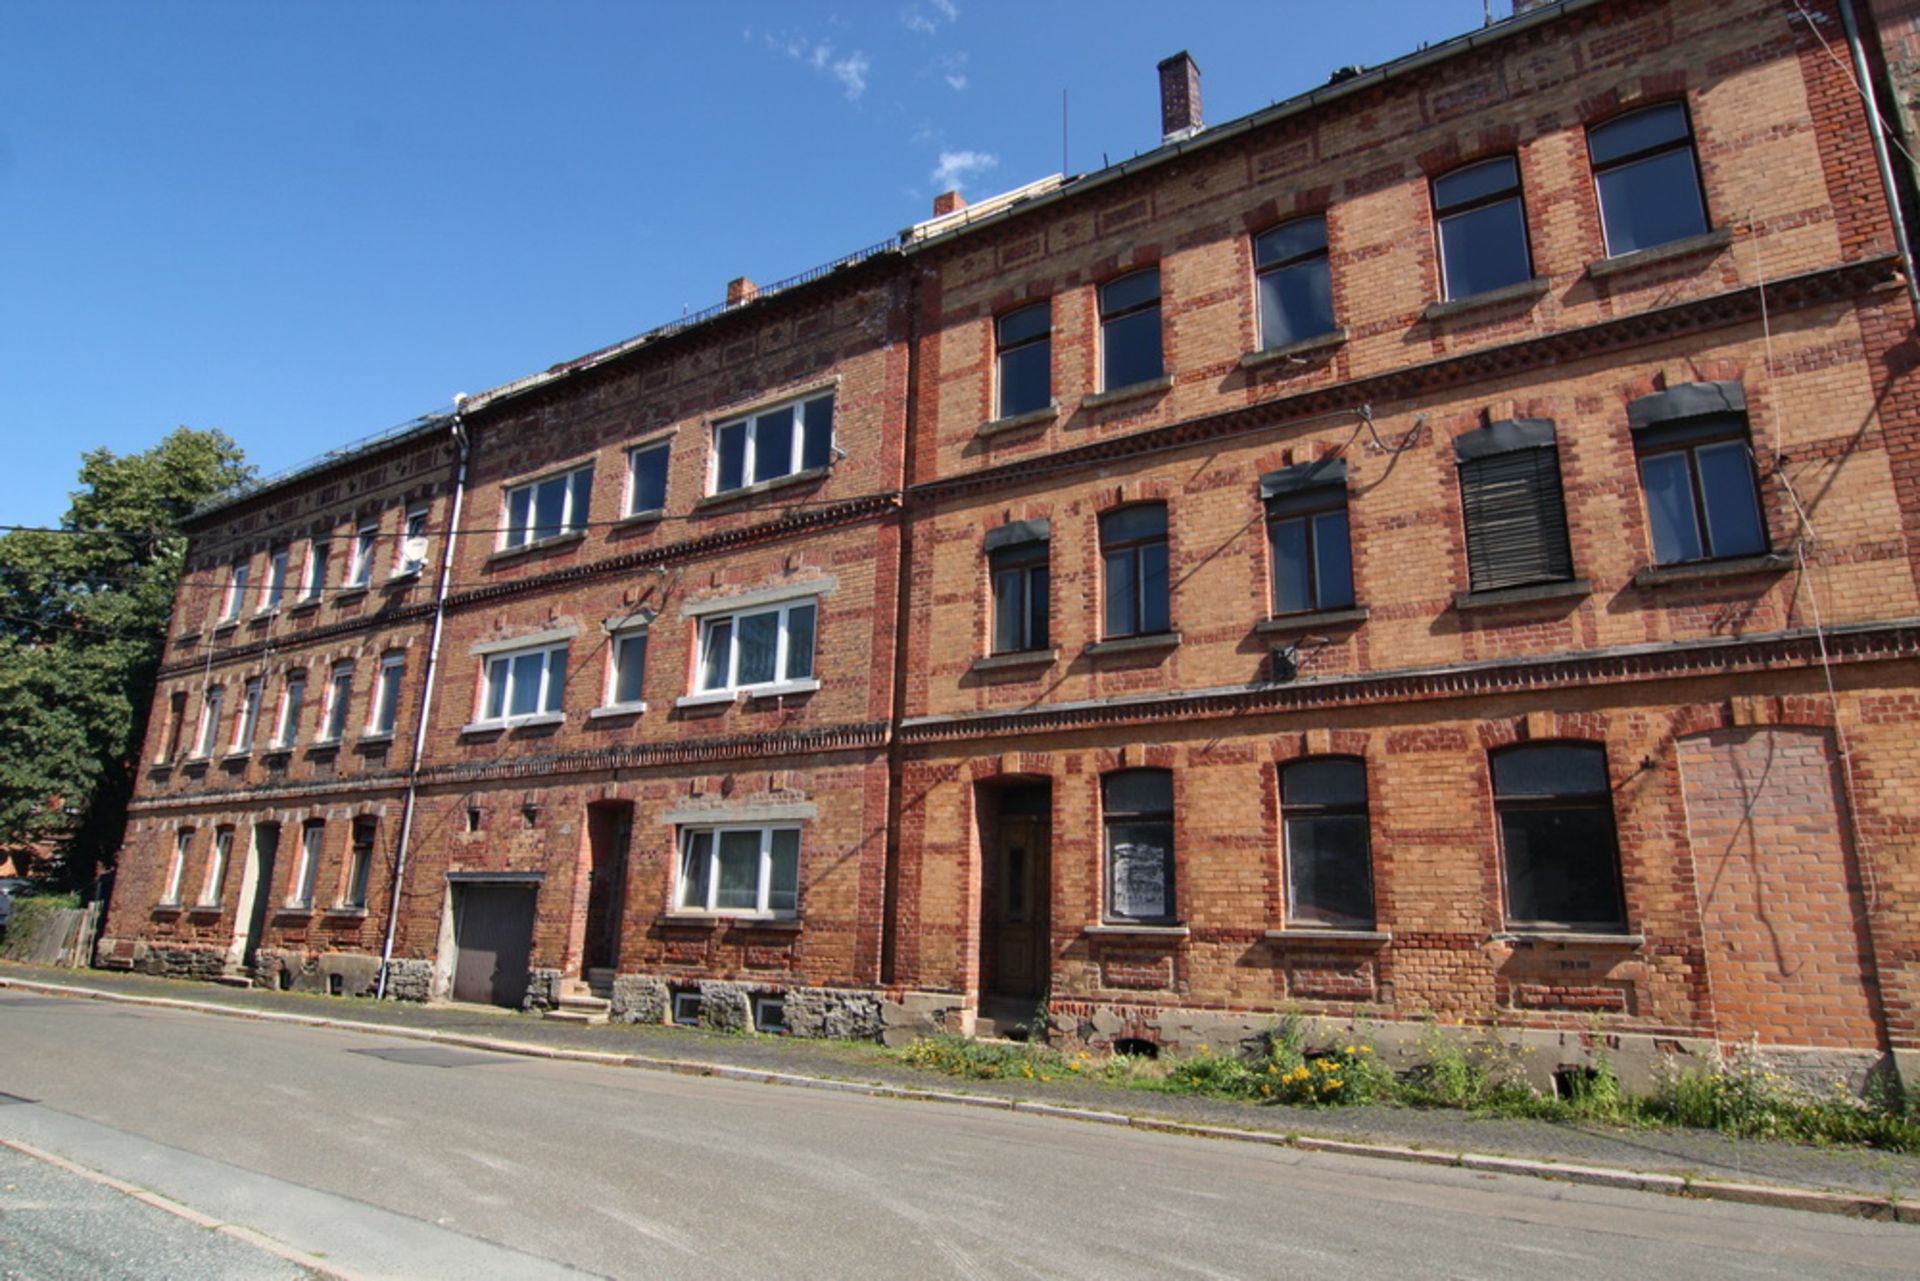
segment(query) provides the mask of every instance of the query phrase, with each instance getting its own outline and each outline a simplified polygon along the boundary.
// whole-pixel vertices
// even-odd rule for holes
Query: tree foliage
[[[83,886],[117,850],[166,628],[187,545],[180,524],[198,506],[244,486],[253,476],[237,444],[222,433],[179,428],[146,452],[121,457],[104,448],[84,454],[71,503],[56,532],[18,531],[0,536],[0,850],[52,845],[59,849],[66,881]]]

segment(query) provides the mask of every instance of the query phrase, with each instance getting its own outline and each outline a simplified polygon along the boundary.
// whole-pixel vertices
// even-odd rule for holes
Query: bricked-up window
[[[425,568],[428,551],[428,526],[430,515],[430,508],[423,504],[411,508],[405,513],[400,544],[397,552],[395,572],[398,576],[418,574]],[[584,500],[581,511],[584,519]]]
[[[1349,528],[1345,462],[1339,459],[1326,459],[1285,468],[1261,477],[1261,493],[1264,500],[1271,568],[1271,613],[1277,615],[1351,608],[1355,603]]]
[[[199,898],[199,906],[211,907],[220,905],[223,899],[225,878],[230,861],[233,836],[233,828],[222,827],[216,830]]]
[[[644,684],[648,637],[645,628],[615,633],[610,639],[608,685],[605,695],[605,705],[609,707],[644,708]]]
[[[350,909],[364,909],[367,905],[369,885],[377,832],[377,820],[369,815],[353,819],[347,878],[341,906]]]
[[[374,688],[367,731],[369,736],[389,736],[394,733],[406,658],[401,654],[390,654],[383,657]]]
[[[1101,515],[1099,523],[1104,570],[1105,610],[1105,636],[1115,638],[1165,633],[1171,629],[1167,506],[1153,503],[1126,507]]]
[[[1676,101],[1635,111],[1588,129],[1588,143],[1608,255],[1617,256],[1704,234],[1707,221],[1687,111]]]
[[[1375,919],[1370,853],[1366,769],[1362,761],[1336,758],[1314,758],[1288,763],[1280,772],[1287,869],[1287,917],[1289,924],[1339,928],[1372,929]]]
[[[1560,476],[1554,424],[1548,420],[1501,421],[1455,438],[1455,451],[1459,470],[1471,586],[1475,592],[1572,579],[1572,559]]]
[[[356,531],[352,557],[349,567],[346,584],[350,587],[364,587],[370,584],[375,554],[379,536],[379,526],[377,521],[361,524]]]
[[[276,721],[273,745],[282,748],[292,746],[297,740],[304,707],[306,681],[305,672],[294,672],[286,677]]]
[[[244,607],[244,599],[250,571],[249,562],[239,561],[232,566],[221,614],[221,621],[228,622],[238,618]]]
[[[1505,868],[1506,918],[1511,926],[1619,932],[1625,925],[1618,850],[1605,750],[1595,744],[1552,743],[1508,748],[1492,756],[1493,787]]]
[[[289,907],[307,908],[312,907],[319,866],[324,852],[325,827],[324,820],[307,820],[303,826],[300,854],[290,885]]]
[[[182,828],[177,831],[166,882],[159,901],[161,905],[174,906],[180,904],[181,884],[194,833],[192,828]]]
[[[1329,333],[1334,327],[1326,219],[1320,215],[1295,220],[1270,229],[1253,240],[1263,350],[1286,346]]]
[[[715,454],[714,493],[720,493],[798,473],[827,467],[832,459],[834,394],[829,392],[764,409],[714,426]]]
[[[1131,273],[1109,282],[1099,288],[1100,336],[1102,351],[1103,390],[1115,390],[1160,379],[1164,373],[1161,326],[1161,291],[1159,270],[1154,268]]]
[[[1532,270],[1519,171],[1515,157],[1503,156],[1469,165],[1433,180],[1432,194],[1440,251],[1443,297],[1459,299],[1529,280]]]
[[[315,539],[310,541],[305,570],[305,576],[302,600],[309,601],[319,600],[324,593],[327,583],[328,563],[331,549],[329,541]]]
[[[1106,857],[1107,918],[1125,922],[1164,923],[1175,919],[1173,816],[1173,776],[1169,770],[1137,769],[1110,773],[1102,778],[1102,799]]]
[[[224,687],[214,686],[205,692],[193,755],[203,759],[211,755],[217,736],[224,698]]]
[[[289,549],[284,546],[273,548],[269,555],[266,575],[261,584],[261,592],[258,608],[262,613],[277,609],[284,600],[288,573]]]
[[[989,530],[985,538],[992,603],[992,652],[998,654],[1044,651],[1049,647],[1049,522],[1040,520],[1011,523]]]
[[[594,468],[587,466],[506,490],[506,528],[502,546],[508,550],[584,529],[587,521]]]
[[[678,891],[674,902],[680,910],[723,914],[791,917],[796,914],[801,831],[796,827],[694,827],[683,831]]]
[[[258,724],[263,698],[264,682],[262,677],[255,677],[245,681],[240,705],[236,710],[233,734],[228,748],[231,753],[249,753],[255,745],[258,729]]]
[[[664,511],[670,446],[667,441],[635,448],[629,452],[629,477],[627,515],[636,515]]]
[[[808,600],[702,620],[698,673],[700,693],[750,689],[771,693],[786,687],[813,688],[817,601]]]
[[[351,662],[339,662],[334,665],[330,672],[320,737],[315,741],[325,743],[337,743],[343,738],[348,722],[354,666]]]
[[[1744,413],[1710,414],[1668,422],[1633,432],[1656,562],[1663,565],[1761,554],[1768,549],[1768,537],[1760,511],[1747,422]]]
[[[1051,403],[1051,328],[1050,303],[1042,302],[1022,307],[997,318],[996,327],[997,417],[1008,418],[1044,409]]]
[[[562,714],[568,647],[564,644],[534,647],[491,655],[486,658],[479,723],[503,724],[538,716]]]

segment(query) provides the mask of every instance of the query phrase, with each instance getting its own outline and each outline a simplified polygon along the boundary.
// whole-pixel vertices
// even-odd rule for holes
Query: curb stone
[[[910,1101],[977,1107],[1175,1135],[1291,1148],[1296,1150],[1475,1170],[1593,1186],[1642,1191],[1907,1224],[1920,1223],[1920,1201],[1706,1179],[1486,1154],[1435,1150],[1189,1123],[1167,1119],[947,1091],[923,1090],[682,1059],[581,1050],[459,1033],[133,994],[0,976],[0,988],[424,1041],[517,1056],[580,1062]]]

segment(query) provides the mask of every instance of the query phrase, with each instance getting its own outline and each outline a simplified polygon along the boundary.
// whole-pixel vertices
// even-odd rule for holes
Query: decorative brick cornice
[[[407,605],[366,617],[346,620],[296,632],[264,636],[258,641],[216,649],[209,655],[203,654],[186,660],[163,664],[156,675],[161,678],[249,660],[271,653],[321,644],[346,636],[384,629],[431,617],[434,607],[428,602]]]
[[[906,492],[909,502],[932,501],[967,492],[1017,484],[1060,471],[1099,466],[1120,459],[1281,426],[1374,403],[1411,399],[1490,379],[1503,378],[1759,319],[1762,313],[1761,289],[1752,286],[1383,372],[1041,456],[911,485]],[[1889,254],[1773,281],[1765,286],[1765,306],[1770,315],[1852,298],[1897,279],[1898,257]]]
[[[927,744],[1014,735],[1294,712],[1334,707],[1417,702],[1634,683],[1647,680],[1714,676],[1813,667],[1821,661],[1820,639],[1811,628],[1757,636],[1618,647],[1579,654],[1479,662],[1175,693],[1067,703],[1022,710],[910,718],[902,722],[897,736],[902,744]],[[1920,658],[1920,618],[1829,629],[1825,638],[1827,659],[1836,664]]]

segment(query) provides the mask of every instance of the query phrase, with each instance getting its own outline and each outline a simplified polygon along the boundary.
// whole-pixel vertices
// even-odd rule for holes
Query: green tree
[[[59,851],[65,880],[76,888],[88,884],[119,846],[167,623],[187,547],[179,526],[193,510],[248,483],[254,476],[237,444],[222,433],[181,427],[146,452],[121,457],[104,448],[83,454],[76,492],[57,532],[17,531],[0,536],[0,850],[52,843]]]

